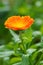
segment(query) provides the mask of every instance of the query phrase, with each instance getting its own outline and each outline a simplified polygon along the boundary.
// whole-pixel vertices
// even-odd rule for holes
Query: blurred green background
[[[11,41],[11,36],[8,30],[6,28],[5,30],[4,23],[9,16],[18,15],[23,16],[28,15],[32,17],[33,19],[34,17],[35,22],[33,26],[34,31],[35,30],[38,30],[42,32],[43,35],[43,0],[0,0],[0,44],[5,44],[6,43],[10,41]],[[7,41],[7,42],[6,42],[6,41]]]
[[[8,51],[7,51],[10,48],[10,49],[13,49],[13,42],[12,42],[12,37],[8,29],[5,28],[4,23],[8,17],[12,16],[17,15],[17,16],[20,15],[20,16],[27,16],[27,15],[31,17],[34,18],[34,24],[31,27],[33,31],[33,33],[32,34],[35,36],[36,35],[37,37],[32,40],[32,43],[38,43],[38,42],[41,43],[42,40],[42,47],[41,48],[43,49],[43,0],[0,0],[0,57],[1,58],[0,61],[2,61],[5,62],[6,59],[8,59],[8,57],[6,58],[4,56],[3,53],[1,53],[2,51],[6,51],[6,56],[8,54],[8,56],[10,56],[10,54],[9,53],[7,53]],[[2,62],[0,62],[0,65],[10,65],[7,63],[8,61],[7,62],[3,64]],[[7,44],[7,46],[8,48],[6,49],[6,46],[5,46]],[[12,55],[13,51],[10,52]],[[4,61],[3,60],[2,58],[4,57]],[[2,54],[2,57],[1,57],[1,54]],[[13,63],[13,62],[10,62]],[[12,60],[13,61],[13,60]],[[43,64],[42,65],[43,65]]]

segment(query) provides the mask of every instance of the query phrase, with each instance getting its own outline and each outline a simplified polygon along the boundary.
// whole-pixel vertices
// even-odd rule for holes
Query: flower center
[[[21,21],[20,22],[16,22],[13,24],[12,25],[13,27],[17,27],[20,28],[25,26],[25,23]]]

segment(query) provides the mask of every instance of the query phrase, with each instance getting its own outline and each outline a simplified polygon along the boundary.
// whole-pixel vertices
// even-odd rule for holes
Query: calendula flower
[[[21,16],[23,17],[17,16],[12,16],[10,17],[6,20],[4,25],[5,25],[6,28],[14,30],[24,30],[28,28],[32,25],[34,21],[32,17],[31,19],[30,16]]]

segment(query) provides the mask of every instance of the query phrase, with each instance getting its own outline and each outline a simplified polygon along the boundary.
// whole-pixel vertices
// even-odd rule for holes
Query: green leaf
[[[22,37],[23,43],[30,43],[32,40],[32,29],[30,28],[26,30],[22,33]]]
[[[22,42],[21,41],[21,38],[20,40],[19,35],[17,35],[14,31],[10,30],[9,30],[12,36],[13,36],[13,40],[18,43]]]
[[[10,60],[10,64],[13,64],[21,61],[22,60],[21,57],[15,57],[11,59]]]
[[[21,65],[21,62],[13,64],[14,65]]]
[[[29,59],[29,54],[25,55],[22,56],[22,61],[21,65],[29,65],[30,64]]]
[[[40,60],[40,65],[43,65],[43,59],[41,62]]]
[[[37,49],[35,48],[39,49],[37,48],[42,48],[41,45],[41,41],[40,43],[34,44],[29,47],[32,48]]]

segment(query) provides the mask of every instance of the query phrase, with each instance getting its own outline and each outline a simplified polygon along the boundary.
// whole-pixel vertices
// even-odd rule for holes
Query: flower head
[[[14,30],[24,30],[30,27],[34,21],[32,17],[31,19],[30,16],[21,16],[23,17],[17,16],[14,16],[10,17],[6,20],[4,25],[6,26],[4,27]]]

